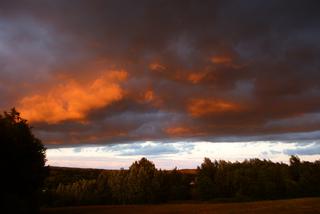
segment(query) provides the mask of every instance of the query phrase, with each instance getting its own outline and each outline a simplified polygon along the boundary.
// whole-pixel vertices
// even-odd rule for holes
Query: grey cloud
[[[73,149],[73,152],[77,153],[81,153],[82,149],[81,147],[77,147]]]
[[[313,143],[305,145],[302,146],[297,144],[295,149],[288,149],[284,150],[284,153],[290,155],[320,155],[320,144],[318,141],[317,143]]]
[[[158,142],[154,143],[152,142],[147,143],[149,142],[145,143],[140,143],[122,144],[104,147],[103,151],[110,151],[117,152],[122,156],[126,156],[147,155],[156,156],[170,154],[175,154],[183,152],[187,152],[191,151],[194,147],[193,145],[182,145],[163,143]]]

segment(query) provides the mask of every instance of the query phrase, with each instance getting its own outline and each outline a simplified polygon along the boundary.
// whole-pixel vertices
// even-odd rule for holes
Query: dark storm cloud
[[[253,140],[301,140],[301,132],[312,138],[320,127],[320,61],[319,1],[256,1],[252,2],[234,1],[95,1],[1,1],[0,6],[0,108],[7,108],[15,104],[30,120],[40,137],[49,145],[100,144],[125,141],[156,140],[169,141],[173,139],[206,140],[221,141],[228,139],[232,141]]]

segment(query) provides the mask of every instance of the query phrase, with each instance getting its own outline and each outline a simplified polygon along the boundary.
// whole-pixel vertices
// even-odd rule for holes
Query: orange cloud
[[[154,100],[155,96],[153,90],[147,90],[144,95],[144,99],[149,102],[153,100]]]
[[[191,83],[196,84],[198,83],[206,76],[207,72],[197,72],[189,74],[187,78]]]
[[[163,105],[163,100],[155,93],[153,89],[150,88],[148,89],[142,94],[140,95],[143,95],[138,98],[139,102],[148,103],[153,106],[155,107],[159,107]]]
[[[171,126],[164,129],[165,133],[170,136],[173,137],[178,137],[197,136],[201,136],[205,134],[206,133],[200,130],[196,127],[192,127],[185,124],[176,124],[175,126]]]
[[[149,65],[149,69],[153,71],[160,71],[165,70],[165,66],[162,65],[158,63],[152,63]]]
[[[217,55],[219,56],[215,56],[211,57],[210,61],[215,64],[222,64],[229,65],[232,61],[232,60],[229,56],[221,55]]]
[[[198,117],[210,115],[223,112],[232,112],[239,111],[240,107],[240,105],[235,103],[221,100],[211,99],[192,99],[188,105],[188,112],[194,117]]]
[[[176,136],[188,134],[192,133],[190,129],[190,128],[179,126],[177,127],[170,127],[166,129],[165,128],[165,132],[171,136]]]
[[[26,96],[20,102],[18,107],[24,117],[33,122],[41,122],[56,123],[65,120],[81,120],[85,119],[86,113],[92,109],[103,107],[108,105],[115,101],[120,100],[123,96],[123,91],[119,84],[127,78],[127,72],[123,71],[108,71],[94,80],[84,85],[72,80],[60,84],[45,93]]]

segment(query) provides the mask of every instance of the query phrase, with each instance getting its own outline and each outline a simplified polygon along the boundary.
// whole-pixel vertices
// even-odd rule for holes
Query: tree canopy
[[[41,191],[42,184],[47,173],[47,169],[45,166],[46,159],[45,158],[45,149],[40,140],[35,137],[32,133],[32,129],[26,120],[20,117],[20,113],[13,109],[9,112],[0,113],[0,138],[2,155],[1,153],[2,173],[3,183],[1,193],[4,200],[4,205],[10,207],[12,212],[16,211],[19,213],[26,213],[35,212],[38,206],[38,196]]]

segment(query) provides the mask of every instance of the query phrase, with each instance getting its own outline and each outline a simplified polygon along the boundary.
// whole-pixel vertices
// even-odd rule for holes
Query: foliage
[[[111,174],[109,179],[108,182],[111,192],[111,196],[114,202],[117,203],[124,204],[128,202],[129,201],[128,198],[129,198],[127,192],[127,182],[128,172],[123,169],[119,170],[121,171],[114,172]]]
[[[148,203],[155,202],[156,197],[156,193],[160,185],[157,181],[156,176],[157,171],[154,164],[146,159],[147,158],[143,158],[139,161],[137,161],[132,164],[129,169],[127,178],[127,182],[128,200],[133,203]]]
[[[92,180],[97,178],[103,171],[104,170],[98,169],[87,169],[75,168],[59,167],[55,167],[51,166],[50,169],[50,175],[45,181],[45,187],[48,189],[55,189],[60,184],[71,184],[79,180],[84,180],[82,179],[88,180]]]
[[[212,163],[210,159],[205,158],[204,163],[198,168],[197,177],[197,191],[201,199],[227,198],[250,199],[270,199],[307,196],[320,196],[320,170],[319,163],[301,162],[299,158],[295,156],[291,156],[289,165],[281,163],[274,163],[270,161],[256,159],[246,160],[241,163],[238,162],[234,163],[222,161]]]
[[[32,134],[31,129],[27,121],[21,118],[19,113],[14,108],[11,111],[0,114],[0,133],[2,154],[1,155],[2,170],[3,174],[2,178],[3,186],[1,190],[2,198],[4,198],[4,205],[18,210],[12,210],[12,212],[24,213],[33,212],[37,209],[38,196],[41,192],[43,181],[47,173],[47,170],[45,166],[45,149],[39,139],[38,139]]]
[[[121,204],[156,203],[165,202],[169,200],[182,200],[189,199],[190,187],[190,183],[193,178],[189,175],[183,174],[176,169],[168,171],[157,170],[154,164],[145,158],[135,162],[126,170],[100,171],[96,178],[92,177],[97,171],[92,172],[92,169],[72,169],[62,168],[59,173],[59,168],[54,168],[53,172],[53,177],[47,179],[46,182],[47,193],[45,203],[46,206],[60,206],[69,205],[92,204]],[[78,172],[83,175],[80,180],[75,180],[72,182],[64,177],[63,174],[69,175],[72,172]],[[62,178],[61,182],[57,186],[58,180]],[[80,176],[73,175],[75,178]]]
[[[73,175],[74,179],[81,177],[79,180],[74,180],[62,179],[60,185],[51,185],[47,182],[45,183],[52,187],[48,191],[51,195],[51,201],[55,203],[46,204],[52,206],[95,204],[130,204],[153,203],[162,203],[170,201],[193,200],[243,200],[272,199],[298,197],[313,196],[320,196],[320,161],[312,162],[301,162],[297,156],[290,157],[290,165],[282,163],[275,163],[266,160],[252,159],[233,163],[220,160],[211,161],[209,158],[205,158],[203,163],[194,171],[179,170],[175,169],[171,170],[158,170],[153,163],[144,158],[133,163],[128,170],[109,170],[92,171],[92,169],[69,169],[63,168],[60,173],[58,168],[55,169],[54,178],[59,180],[65,172],[66,176],[72,173],[79,173],[79,175]],[[47,179],[56,184],[58,180]]]

